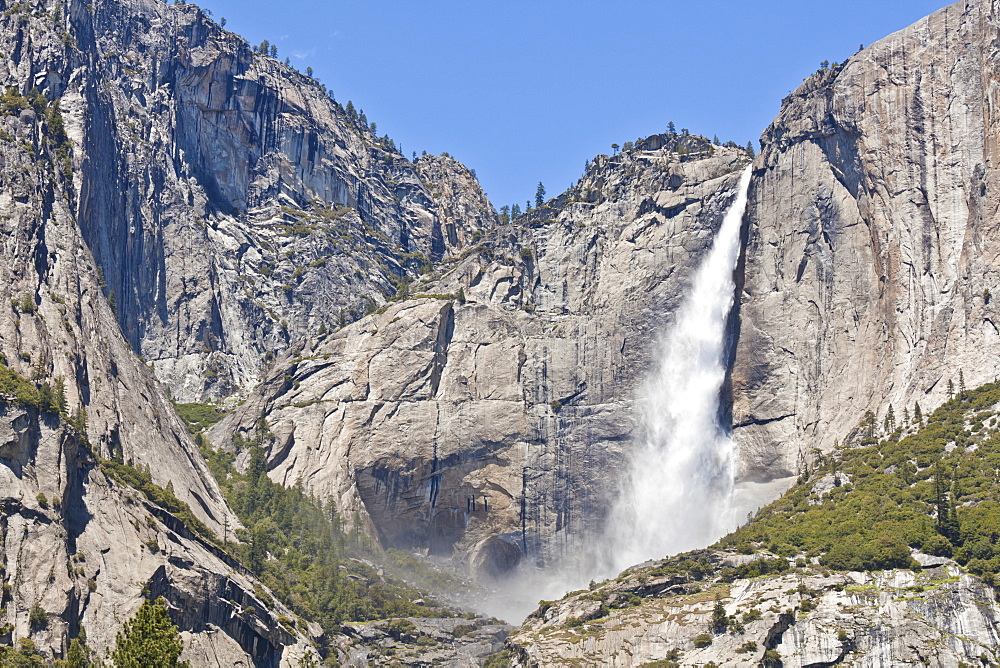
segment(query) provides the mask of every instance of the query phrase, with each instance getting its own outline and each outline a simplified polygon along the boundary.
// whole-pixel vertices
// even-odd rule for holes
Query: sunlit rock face
[[[267,421],[270,476],[286,485],[301,482],[311,493],[334,500],[347,519],[358,518],[388,547],[424,549],[439,555],[452,555],[478,573],[496,577],[519,565],[548,567],[579,554],[600,533],[636,428],[636,406],[662,331],[671,326],[677,309],[731,202],[746,158],[744,151],[711,145],[700,138],[662,135],[625,154],[598,157],[578,186],[527,216],[489,232],[481,244],[410,287],[411,297],[332,334],[309,339],[289,352],[243,406],[211,432],[211,439],[226,445],[234,432],[253,440],[261,416]]]
[[[64,111],[71,116],[77,160],[78,220],[115,302],[123,333],[180,401],[226,397],[254,383],[264,364],[298,338],[360,318],[370,303],[381,303],[399,276],[415,277],[423,266],[465,249],[473,236],[495,226],[496,215],[471,172],[452,158],[425,156],[411,163],[387,138],[378,138],[356,112],[334,102],[322,84],[248,45],[244,39],[217,26],[199,7],[138,0],[69,4],[62,19],[70,44],[17,46],[18,27],[11,25],[11,60],[6,66],[6,80],[24,91],[36,84],[50,97],[62,96]]]
[[[663,573],[650,568],[633,570],[590,591],[573,593],[534,612],[507,641],[514,666],[541,666],[577,662],[622,668],[647,664],[668,657],[682,660],[684,665],[756,666],[780,661],[781,665],[798,668],[846,663],[869,667],[920,663],[941,668],[993,660],[1000,635],[1000,609],[992,589],[945,558],[940,566],[920,572],[897,570],[870,573],[801,571],[721,583],[694,579],[682,572]],[[713,629],[713,614],[718,604],[739,626],[731,625],[726,632]],[[715,564],[751,560],[755,556],[702,552]]]
[[[751,192],[740,313],[738,357],[733,371],[734,421],[744,455],[744,475],[755,479],[795,473],[820,450],[841,442],[870,409],[881,425],[891,405],[898,420],[918,402],[925,411],[947,399],[949,380],[958,391],[961,373],[968,388],[994,379],[1000,359],[997,303],[991,296],[998,284],[997,212],[1000,194],[997,166],[997,3],[957,2],[851,56],[843,65],[818,71],[784,101],[781,112],[763,136]]]

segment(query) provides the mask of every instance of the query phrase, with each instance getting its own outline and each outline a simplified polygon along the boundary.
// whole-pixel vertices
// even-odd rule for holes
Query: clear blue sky
[[[669,121],[692,132],[740,143],[756,140],[778,111],[780,101],[823,61],[842,62],[862,44],[867,45],[947,4],[944,0],[684,0],[374,0],[328,1],[198,0],[201,5],[255,45],[266,38],[301,71],[310,66],[343,104],[349,99],[410,155],[411,151],[448,152],[474,169],[495,206],[533,199],[536,183],[543,180],[551,197],[580,177],[586,160],[598,153],[610,153],[610,145],[664,131]]]

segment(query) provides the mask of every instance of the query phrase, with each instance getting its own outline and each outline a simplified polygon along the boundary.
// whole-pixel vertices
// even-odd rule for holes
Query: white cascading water
[[[739,256],[741,222],[744,214],[751,172],[749,165],[741,175],[736,198],[727,212],[711,250],[699,268],[690,292],[679,310],[675,324],[662,342],[658,367],[645,386],[643,418],[645,437],[633,454],[629,476],[609,520],[605,545],[610,553],[606,560],[613,573],[653,558],[708,545],[735,527],[738,518],[732,502],[734,488],[735,448],[726,428],[719,424],[720,395],[725,378],[726,324],[734,299],[733,273]]]

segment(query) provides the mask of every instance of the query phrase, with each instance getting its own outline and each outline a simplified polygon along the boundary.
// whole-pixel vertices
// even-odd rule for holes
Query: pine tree
[[[748,141],[746,147],[746,151],[752,159],[755,157],[755,151],[753,146],[752,141]]]
[[[669,122],[668,123],[668,132],[671,134],[676,134],[675,124],[671,121]]]
[[[618,151],[620,147],[617,143],[612,143],[611,147],[613,150],[613,155],[618,153]]]
[[[543,183],[540,181],[537,186],[536,191],[535,198],[535,202],[536,208],[541,207],[545,200],[545,196],[546,192]]]
[[[939,460],[934,467],[934,489],[936,513],[936,530],[942,535],[947,536],[947,530],[949,523],[949,506],[947,498],[947,491],[948,487],[945,477],[944,467]]]
[[[313,68],[310,67],[312,66],[307,66],[306,71],[307,72],[305,72],[308,77],[313,78]]]
[[[949,379],[947,383],[947,390],[948,398],[950,399],[954,397],[954,385],[951,379]]]
[[[920,425],[922,421],[922,414],[921,409],[918,402],[915,402],[914,406],[913,415],[913,420],[916,425]]]
[[[877,428],[876,415],[870,410],[865,413],[860,425],[865,438],[875,438],[875,432]]]
[[[63,377],[60,376],[55,379],[53,390],[53,399],[56,410],[61,415],[66,415],[66,401],[65,382]]]
[[[516,203],[511,206],[511,220],[516,218],[522,214],[519,204]]]
[[[966,391],[966,387],[964,379],[964,374],[962,369],[960,367],[959,376],[959,390],[960,394],[964,394]]]
[[[66,658],[66,668],[86,668],[91,665],[90,657],[91,651],[87,645],[86,632],[82,624],[77,637],[72,639],[68,647]]]
[[[713,632],[719,634],[725,633],[728,627],[729,621],[724,607],[720,599],[716,598],[715,606],[714,606],[710,625]]]
[[[145,601],[133,618],[127,622],[116,637],[116,648],[110,657],[117,668],[187,668],[188,664],[179,660],[183,646],[178,630],[169,617],[165,600],[162,597],[153,602]]]
[[[510,222],[510,214],[511,208],[507,205],[503,205],[500,210],[500,220],[502,224],[506,224]]]

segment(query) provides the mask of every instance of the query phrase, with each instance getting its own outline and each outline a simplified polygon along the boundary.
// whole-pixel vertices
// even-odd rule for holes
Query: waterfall
[[[605,544],[608,552],[607,565],[615,572],[646,560],[708,545],[736,526],[737,515],[732,507],[735,447],[728,433],[728,426],[719,424],[721,390],[726,376],[726,324],[734,299],[733,273],[739,255],[741,222],[744,214],[751,172],[749,165],[741,175],[736,198],[726,213],[713,246],[697,272],[690,291],[679,310],[675,324],[660,343],[657,368],[644,386],[642,415],[643,441],[634,451],[620,498],[609,518]]]
[[[734,502],[734,444],[719,419],[720,395],[725,378],[726,327],[734,296],[733,272],[739,255],[741,224],[746,205],[751,169],[749,165],[740,178],[736,197],[726,213],[713,245],[694,278],[690,291],[680,307],[675,324],[660,343],[657,365],[642,392],[643,439],[635,448],[618,502],[609,514],[606,530],[591,550],[584,550],[553,570],[522,567],[502,591],[472,604],[488,613],[514,621],[533,608],[540,597],[550,599],[586,585],[587,580],[613,577],[624,569],[647,560],[710,544],[736,526],[741,504]]]

